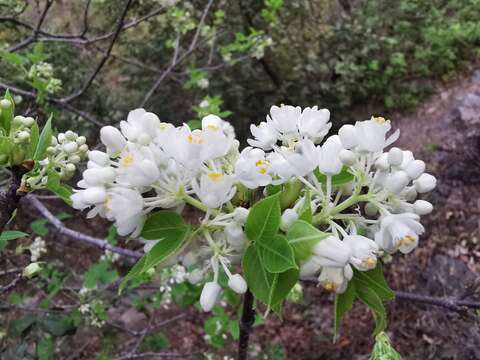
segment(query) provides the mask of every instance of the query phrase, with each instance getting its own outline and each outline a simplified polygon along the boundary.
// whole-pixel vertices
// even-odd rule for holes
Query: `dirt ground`
[[[438,178],[438,188],[426,198],[435,205],[435,212],[424,220],[427,231],[422,237],[419,248],[408,256],[396,256],[391,264],[386,266],[387,276],[392,289],[441,296],[462,296],[478,281],[480,252],[480,161],[480,69],[459,78],[444,86],[416,112],[409,114],[391,114],[393,126],[401,129],[402,134],[397,146],[412,150],[417,158],[425,160],[428,170]],[[276,344],[283,346],[287,359],[367,359],[373,344],[373,317],[363,305],[357,304],[344,321],[340,340],[336,344],[332,344],[333,296],[314,285],[304,283],[304,299],[300,304],[286,305],[283,321],[271,316],[264,325],[256,327],[251,339],[251,359],[257,359],[261,350]],[[398,351],[407,359],[480,359],[480,322],[477,314],[452,312],[428,305],[397,300],[388,305],[388,333]],[[234,344],[219,351],[208,348],[203,338],[203,321],[208,317],[191,307],[183,318],[163,330],[170,341],[172,351],[192,352],[201,351],[216,352],[215,359],[233,354]],[[129,348],[133,339],[124,332],[107,326],[102,330],[83,327],[65,341],[72,348],[71,359],[93,359],[100,350],[102,336],[113,336],[113,347],[116,353]],[[48,237],[50,257],[81,274],[103,253],[99,250],[83,244],[72,246],[71,240],[54,235]],[[134,329],[142,329],[152,317],[159,319],[167,318],[184,311],[173,307],[168,310],[152,310],[142,313],[129,306],[128,298],[117,302],[110,314],[112,321],[125,321]],[[105,223],[99,220],[87,221],[77,214],[65,223],[76,229],[99,236],[106,234]],[[37,214],[25,203],[19,213],[25,228]],[[10,312],[4,320],[17,316],[17,312]],[[58,203],[51,202],[53,209]],[[129,267],[125,264],[123,272]]]

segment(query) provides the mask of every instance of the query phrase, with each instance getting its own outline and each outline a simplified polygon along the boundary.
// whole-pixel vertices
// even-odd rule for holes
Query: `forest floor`
[[[392,126],[401,129],[402,134],[397,146],[412,150],[416,158],[423,159],[427,164],[427,170],[438,178],[438,188],[426,198],[435,205],[434,213],[425,219],[426,234],[421,237],[419,248],[408,256],[396,256],[391,264],[385,267],[390,286],[395,290],[440,296],[461,296],[478,280],[480,272],[480,136],[480,70],[451,81],[413,113],[392,115]],[[333,321],[333,296],[315,285],[305,284],[303,302],[286,305],[283,321],[271,315],[263,325],[255,327],[251,340],[251,359],[257,359],[269,349],[273,352],[279,344],[284,350],[286,359],[368,359],[374,341],[371,335],[374,323],[367,308],[358,302],[343,322],[341,336],[337,343],[332,343]],[[397,300],[388,304],[388,333],[398,351],[407,359],[480,359],[480,320],[468,314],[453,312],[438,307]],[[221,359],[234,353],[234,344],[219,350],[209,348],[204,341],[203,322],[208,316],[191,307],[184,317],[162,330],[169,339],[172,351],[192,352],[207,351],[216,354],[214,359]],[[102,337],[113,336],[112,345],[117,354],[131,347],[132,340],[126,332],[116,329],[81,328],[69,341],[72,347],[71,359],[92,359],[101,351]],[[54,234],[47,238],[50,257],[79,273],[84,272],[103,252],[88,245],[71,246],[71,240]],[[161,320],[186,311],[173,306],[166,310],[155,310],[146,315],[127,302],[117,302],[110,313],[112,322],[127,324],[133,331],[144,328],[152,317]],[[101,221],[87,221],[77,215],[65,222],[71,227],[90,234],[105,234],[105,223]],[[30,221],[38,216],[26,202],[20,210],[18,218],[24,219],[23,227],[27,229]],[[58,212],[66,210],[52,201],[51,206]]]

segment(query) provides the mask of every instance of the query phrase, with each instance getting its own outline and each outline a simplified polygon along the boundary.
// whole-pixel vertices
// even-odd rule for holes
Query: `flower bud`
[[[222,290],[220,286],[217,282],[207,282],[204,286],[200,298],[200,304],[202,308],[205,312],[211,311],[214,306],[218,300],[221,290]]]
[[[118,129],[117,129],[112,126],[105,126],[100,130],[100,134],[101,142],[106,146],[108,155],[112,155],[120,153],[126,145],[126,141]]]
[[[386,189],[391,192],[395,194],[399,193],[407,186],[410,181],[410,179],[405,171],[401,170],[393,172],[389,175],[385,185]]]
[[[42,269],[39,263],[37,262],[33,262],[35,263],[30,263],[28,266],[23,269],[22,276],[30,279],[40,272]]]
[[[58,142],[62,143],[66,140],[65,135],[64,133],[59,133],[57,137],[58,137]]]
[[[383,153],[375,162],[375,167],[380,170],[384,171],[388,170],[390,166],[388,160],[388,155],[387,153]]]
[[[30,139],[30,135],[28,131],[20,131],[17,135],[18,140],[21,142],[26,142]]]
[[[80,146],[86,143],[86,137],[84,136],[80,136],[75,140],[78,145]]]
[[[424,193],[428,192],[432,190],[436,187],[436,178],[432,175],[427,173],[423,173],[418,179],[414,181],[415,188],[418,192],[419,193]]]
[[[249,213],[249,210],[245,208],[241,207],[237,207],[234,211],[233,213],[233,217],[234,221],[238,223],[243,224],[245,223]]]
[[[107,197],[106,190],[102,187],[92,187],[85,189],[82,194],[82,197],[85,203],[90,204],[100,204],[106,201]]]
[[[356,146],[358,142],[357,137],[355,126],[348,124],[342,126],[339,130],[338,134],[340,138],[340,140],[344,148],[349,149],[350,149]]]
[[[401,165],[399,166],[401,170],[406,170],[406,169],[411,162],[414,161],[414,157],[412,152],[409,150],[405,150],[407,151],[403,151],[403,159]]]
[[[244,294],[247,290],[247,284],[243,277],[239,274],[234,274],[229,278],[228,282],[228,286],[234,291],[238,294]]]
[[[35,119],[31,117],[25,117],[23,120],[23,124],[27,127],[31,127],[35,122]]]
[[[433,206],[430,202],[423,200],[418,200],[414,202],[413,207],[415,213],[419,215],[425,215],[430,214],[433,210]]]
[[[23,125],[24,123],[24,119],[26,118],[20,115],[18,115],[13,118],[13,124],[17,126],[19,125]]]
[[[65,170],[70,173],[71,173],[75,172],[76,168],[76,166],[74,164],[70,163],[66,165]]]
[[[72,141],[76,140],[77,136],[77,134],[70,130],[69,130],[65,132],[65,138],[68,140]]]
[[[4,99],[0,100],[0,107],[3,111],[4,110],[10,109],[10,108],[12,105],[11,101],[7,99]]]
[[[56,148],[52,146],[48,146],[50,147],[47,147],[46,151],[48,155],[54,155],[56,152]]]
[[[227,241],[230,245],[238,247],[244,245],[246,240],[245,237],[243,230],[241,226],[234,222],[233,222],[224,227],[224,231]]]
[[[406,169],[406,171],[408,175],[411,179],[416,179],[421,176],[420,175],[424,173],[426,167],[425,163],[421,160],[414,160],[409,163]]]
[[[406,201],[413,201],[417,198],[418,194],[414,186],[410,186],[412,187],[409,187],[403,191],[403,195]]]
[[[70,155],[68,158],[68,161],[73,164],[76,164],[80,162],[81,160],[80,156],[75,154],[74,155]]]
[[[283,231],[287,231],[299,217],[298,213],[295,210],[291,209],[286,209],[283,213],[281,217],[281,222],[280,227]]]
[[[355,153],[351,151],[346,149],[342,149],[339,154],[340,161],[345,165],[347,166],[351,166],[355,164],[356,160],[356,158]]]
[[[62,146],[64,151],[68,154],[72,154],[77,151],[78,147],[79,146],[75,143],[77,142],[67,142]]]
[[[403,151],[400,149],[396,147],[394,147],[390,149],[388,153],[388,161],[391,166],[398,166],[402,164],[403,158]]]
[[[54,136],[52,136],[51,139],[50,145],[53,146],[54,146],[58,145],[58,141],[56,137]]]
[[[366,215],[369,216],[373,217],[374,216],[378,213],[378,208],[374,205],[371,203],[367,203],[365,206],[364,210]]]
[[[193,265],[197,262],[197,257],[195,253],[193,252],[189,252],[185,254],[182,259],[182,264],[187,268]]]
[[[107,166],[110,164],[110,160],[109,156],[105,153],[97,150],[93,150],[88,153],[88,158],[93,162],[102,167]]]
[[[88,145],[84,144],[83,144],[79,146],[78,150],[83,153],[86,153],[88,150]]]

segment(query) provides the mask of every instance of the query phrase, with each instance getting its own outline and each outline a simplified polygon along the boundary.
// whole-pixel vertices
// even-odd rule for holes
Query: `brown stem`
[[[14,212],[17,208],[20,200],[26,193],[22,192],[20,188],[22,176],[29,171],[30,171],[33,165],[29,162],[25,161],[22,165],[14,166],[10,169],[12,173],[11,183],[8,189],[4,192],[0,193],[0,233],[2,233],[9,220],[10,220]]]
[[[248,355],[249,338],[255,318],[255,311],[253,308],[253,302],[254,298],[252,293],[248,289],[244,296],[243,303],[242,317],[239,324],[240,328],[240,333],[239,338],[237,360],[246,360]]]

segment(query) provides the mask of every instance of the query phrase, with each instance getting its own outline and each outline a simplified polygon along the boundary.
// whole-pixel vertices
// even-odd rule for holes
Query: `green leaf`
[[[15,145],[12,139],[8,137],[4,136],[0,136],[0,157],[2,158],[0,162],[1,164],[5,164],[10,156],[10,155],[12,151],[15,147]]]
[[[202,127],[201,121],[197,120],[190,120],[187,124],[191,130],[201,129]]]
[[[45,336],[37,343],[36,352],[37,356],[39,360],[48,360],[52,358],[54,351],[54,342],[51,336]]]
[[[275,275],[276,279],[270,293],[269,300],[269,306],[273,308],[276,305],[280,304],[288,295],[297,282],[299,278],[299,271],[296,269],[291,269],[281,273]]]
[[[299,180],[292,180],[285,183],[282,190],[280,197],[280,205],[282,210],[288,208],[299,198],[300,192],[303,187],[303,183]]]
[[[243,271],[249,288],[256,298],[265,304],[268,304],[270,300],[270,290],[274,281],[274,275],[268,272],[263,265],[259,251],[256,246],[250,244],[245,253],[242,262]]]
[[[296,261],[303,261],[308,259],[312,254],[312,250],[315,245],[320,241],[326,238],[329,234],[322,232],[316,228],[312,225],[302,220],[297,220],[289,229],[287,233],[287,238],[288,242],[294,250]]]
[[[10,326],[10,330],[11,334],[15,336],[19,336],[25,331],[31,327],[36,321],[37,319],[34,315],[30,314],[23,317],[14,320]]]
[[[267,270],[272,273],[281,273],[289,269],[297,268],[295,261],[294,253],[285,236],[280,234],[278,234],[273,237],[260,237],[254,245],[261,249],[261,254],[264,265]]]
[[[335,186],[343,185],[350,182],[354,180],[354,175],[350,173],[346,167],[343,167],[340,173],[332,177],[332,185]],[[317,168],[314,172],[315,176],[317,177],[318,181],[326,185],[327,179],[326,175],[322,174]]]
[[[341,322],[346,313],[351,310],[355,299],[355,286],[353,281],[350,281],[347,288],[345,292],[341,294],[337,294],[335,300],[335,311],[334,334],[334,341],[336,340],[339,334],[340,330]]]
[[[72,188],[68,185],[61,182],[60,175],[53,170],[48,172],[47,189],[51,191],[61,198],[67,205],[72,205],[71,196],[73,192]]]
[[[250,210],[247,220],[246,219],[245,231],[247,238],[253,241],[263,237],[267,238],[275,236],[280,226],[281,214],[279,199],[279,192],[256,203]]]
[[[355,282],[355,290],[357,297],[369,307],[372,312],[373,312],[376,324],[374,331],[375,336],[386,328],[386,313],[384,305],[381,298],[377,294],[373,289],[367,287],[360,283],[355,278],[351,280]]]
[[[384,277],[382,265],[378,261],[376,268],[365,272],[354,270],[354,275],[357,282],[361,283],[364,287],[368,287],[372,289],[383,301],[393,300],[395,297],[395,293],[391,290],[386,281]]]
[[[299,213],[299,220],[303,220],[311,224],[313,219],[313,216],[311,206],[311,197],[310,192],[308,189],[305,193],[305,199],[304,204],[300,210]]]
[[[38,323],[43,330],[55,336],[61,336],[74,328],[70,316],[58,314],[48,314],[43,319],[39,319]]]
[[[36,121],[32,126],[31,128],[30,135],[30,145],[29,150],[27,156],[28,159],[33,159],[34,157],[35,151],[37,147],[39,140],[39,127]]]
[[[30,226],[33,232],[37,235],[42,236],[46,236],[48,233],[47,220],[45,219],[40,219],[33,221],[30,225]]]
[[[46,154],[46,150],[51,143],[52,135],[52,116],[50,116],[42,130],[41,134],[40,134],[33,158],[35,160],[41,160],[45,158]]]
[[[0,234],[0,241],[7,241],[17,239],[23,237],[29,236],[29,234],[21,231],[12,230],[10,231],[5,231]]]
[[[124,278],[120,286],[120,292],[129,280],[143,273],[149,269],[159,264],[175,253],[180,249],[188,235],[190,228],[183,221],[182,217],[177,213],[170,211],[160,211],[151,215],[146,221],[142,230],[141,237],[147,240],[158,240],[157,244],[147,253],[143,256]]]
[[[118,273],[115,271],[111,271],[108,269],[109,265],[107,261],[102,261],[98,263],[91,265],[87,271],[84,275],[84,287],[91,289],[98,285],[111,283],[118,277]]]

